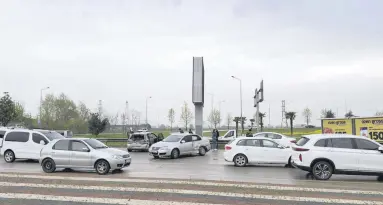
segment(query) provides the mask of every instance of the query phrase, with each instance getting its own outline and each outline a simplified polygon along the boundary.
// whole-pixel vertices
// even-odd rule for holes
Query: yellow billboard
[[[355,134],[358,135],[362,136],[367,137],[373,140],[382,142],[383,140],[383,117],[372,117],[368,118],[355,118]]]
[[[322,133],[327,134],[353,134],[353,130],[352,121],[351,119],[323,119],[322,122]]]

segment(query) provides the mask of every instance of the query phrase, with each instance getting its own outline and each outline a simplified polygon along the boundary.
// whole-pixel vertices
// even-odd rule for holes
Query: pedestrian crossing
[[[0,173],[0,204],[39,204],[66,204],[70,205],[85,204],[116,204],[145,205],[149,204],[160,205],[166,205],[175,204],[179,205],[238,204],[305,204],[370,204],[383,205],[383,191],[377,188],[369,190],[352,187],[348,189],[341,188],[317,188],[314,183],[306,186],[278,185],[232,182],[226,181],[210,181],[140,178],[129,178],[115,175],[101,176],[90,174],[63,173],[45,174],[24,174]]]

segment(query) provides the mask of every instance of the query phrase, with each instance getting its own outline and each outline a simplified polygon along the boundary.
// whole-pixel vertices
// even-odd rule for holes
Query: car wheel
[[[246,156],[242,154],[239,154],[234,157],[234,162],[235,166],[242,167],[246,166],[246,165],[248,161]]]
[[[13,151],[9,150],[4,153],[4,158],[5,162],[10,163],[11,163],[15,161],[15,155]]]
[[[328,162],[324,161],[318,161],[312,168],[312,173],[315,179],[320,180],[329,180],[333,173],[333,167]]]
[[[179,153],[180,154],[178,149],[173,149],[171,153],[171,158],[173,159],[177,159],[179,157]]]
[[[45,159],[42,164],[42,168],[45,173],[52,173],[56,170],[56,166],[54,161],[51,159]]]
[[[107,161],[103,160],[99,160],[96,164],[95,169],[96,167],[96,172],[101,175],[105,175],[109,173],[110,167],[109,163]]]
[[[206,149],[204,147],[200,147],[199,150],[199,154],[200,156],[204,156],[206,153]]]
[[[132,152],[132,149],[128,149],[127,148],[128,152]]]

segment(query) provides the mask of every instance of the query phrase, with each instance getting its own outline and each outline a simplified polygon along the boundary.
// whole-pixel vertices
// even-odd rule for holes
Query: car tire
[[[204,156],[206,153],[206,148],[204,147],[200,147],[199,150],[199,154],[200,156]]]
[[[96,172],[100,175],[104,175],[108,174],[110,170],[110,166],[108,162],[105,160],[99,160],[95,165]]]
[[[315,163],[313,167],[312,168],[312,173],[315,179],[318,180],[326,180],[330,179],[333,173],[334,168],[333,167],[331,164],[325,161],[320,161],[316,163]]]
[[[178,149],[173,149],[171,153],[171,158],[173,159],[177,159],[178,158],[180,154]]]
[[[45,173],[53,173],[56,169],[56,167],[55,162],[51,159],[45,159],[42,163],[42,168]]]
[[[127,148],[128,152],[132,152],[132,149],[128,149]]]
[[[15,156],[14,152],[10,150],[7,150],[4,154],[4,158],[5,162],[9,163],[13,163],[15,160],[16,159]]]
[[[247,162],[248,164],[248,160],[246,156],[242,154],[239,154],[235,156],[233,160],[235,165],[235,166],[239,167],[243,167],[246,166]]]

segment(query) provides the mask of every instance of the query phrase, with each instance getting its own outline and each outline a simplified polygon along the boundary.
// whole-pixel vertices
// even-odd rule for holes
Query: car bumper
[[[125,168],[126,167],[130,166],[130,165],[132,161],[131,157],[127,158],[119,159],[114,159],[109,161],[110,167],[112,170]]]
[[[304,171],[311,172],[311,168],[308,166],[306,166],[299,162],[292,161],[291,164],[293,167],[300,169]]]
[[[145,150],[149,149],[149,145],[147,144],[141,144],[143,145],[137,144],[139,145],[135,144],[127,144],[127,149],[130,150]]]
[[[224,152],[223,154],[224,158],[225,161],[229,162],[233,162],[233,158],[232,154],[228,152]]]
[[[161,157],[170,157],[171,155],[171,150],[149,150],[149,155],[151,156],[163,158]]]

